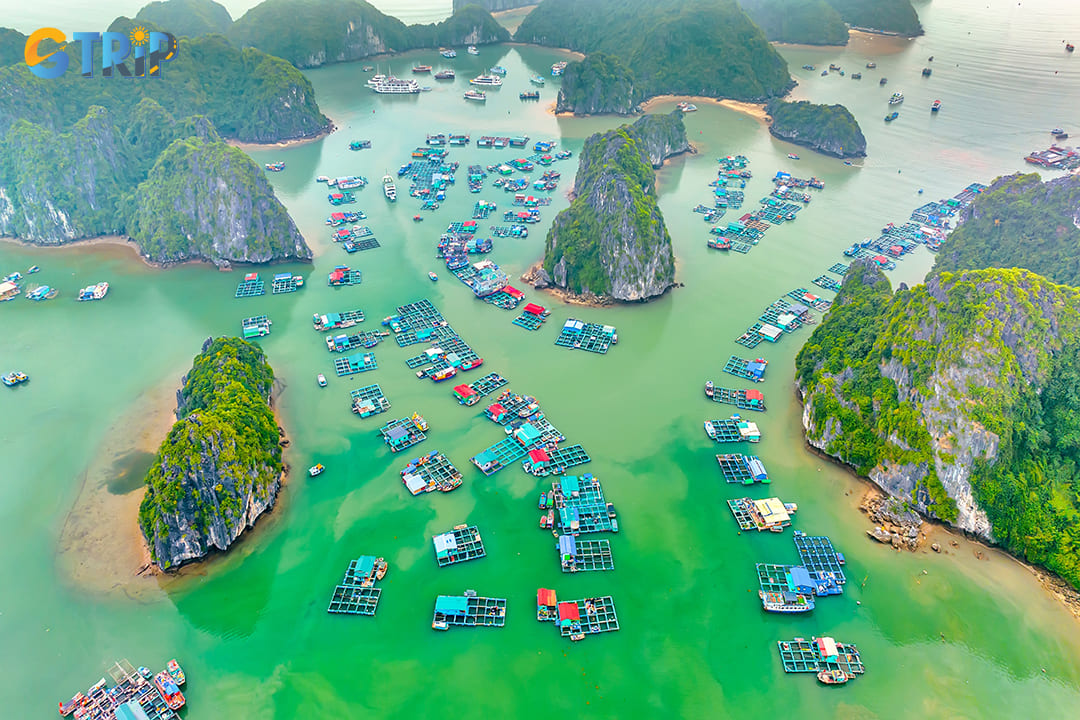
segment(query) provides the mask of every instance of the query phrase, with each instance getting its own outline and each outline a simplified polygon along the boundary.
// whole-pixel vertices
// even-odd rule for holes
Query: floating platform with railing
[[[865,669],[857,647],[853,644],[835,642],[832,638],[814,638],[808,641],[802,638],[797,638],[787,641],[778,641],[777,643],[784,671],[788,673],[818,673],[824,671],[839,670],[851,677],[865,673]]]
[[[378,384],[373,384],[351,391],[350,394],[352,411],[364,418],[383,413],[390,409],[391,405]]]
[[[497,598],[481,597],[468,590],[464,596],[438,596],[436,600],[432,624],[433,629],[446,630],[451,626],[470,627],[503,627],[505,623],[507,602],[506,598]]]
[[[433,541],[438,567],[444,567],[486,557],[486,552],[477,526],[459,525],[450,531],[434,536]]]
[[[557,548],[559,553],[561,571],[566,573],[613,570],[614,564],[609,539],[594,540],[583,540],[570,535],[560,535]]]
[[[843,571],[844,559],[842,555],[836,551],[828,537],[822,536],[809,536],[802,532],[796,531],[794,540],[800,559],[801,564],[811,572],[818,573],[831,573],[838,584],[842,585],[846,583],[846,578]]]
[[[337,376],[341,377],[365,372],[377,369],[378,367],[376,359],[373,353],[360,353],[351,356],[336,358],[334,360],[334,365]]]
[[[716,454],[716,458],[722,474],[727,483],[749,485],[759,482],[767,485],[771,482],[763,464],[757,456],[750,456],[739,454]]]
[[[432,452],[414,459],[401,471],[402,480],[408,491],[414,496],[424,492],[432,492],[437,490],[443,492],[449,492],[462,485],[462,474],[450,461],[445,455],[438,451]]]
[[[235,298],[240,298],[253,297],[265,295],[265,286],[263,282],[256,273],[250,273],[239,283],[235,293]]]

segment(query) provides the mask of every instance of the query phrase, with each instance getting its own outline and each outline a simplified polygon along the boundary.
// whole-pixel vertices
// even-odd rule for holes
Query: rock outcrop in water
[[[146,479],[147,490],[139,511],[139,523],[154,563],[165,571],[204,557],[214,550],[224,551],[265,512],[273,507],[284,474],[279,430],[268,402],[274,377],[261,348],[238,338],[222,338],[206,343],[183,382],[176,422],[160,449]]]
[[[639,94],[635,89],[632,73],[616,57],[594,52],[581,61],[569,63],[565,69],[556,104],[556,113],[570,112],[578,115],[609,114],[628,115],[634,112],[640,99]]]
[[[656,199],[654,166],[658,167],[668,157],[691,149],[686,138],[681,112],[665,116],[645,116],[632,125],[590,137],[583,147],[571,205],[556,217],[547,237],[543,269],[554,285],[586,297],[599,296],[624,301],[642,301],[661,295],[674,285],[674,258],[670,239]]]
[[[838,158],[861,157],[866,155],[866,140],[854,116],[842,105],[818,105],[803,101],[795,102],[773,101],[768,104],[767,111],[773,119],[768,129],[774,137],[803,146],[820,153]]]
[[[1023,269],[990,269],[935,275],[924,284],[892,294],[887,278],[865,260],[852,264],[832,310],[797,356],[797,384],[804,403],[803,422],[809,444],[846,464],[910,506],[988,541],[997,542],[1030,561],[1044,565],[1080,586],[1080,555],[1076,466],[1080,461],[1080,310],[1080,289],[1055,284]]]

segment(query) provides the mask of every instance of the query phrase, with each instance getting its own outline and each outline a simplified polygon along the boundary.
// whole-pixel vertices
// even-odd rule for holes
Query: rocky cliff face
[[[161,569],[172,569],[192,560],[200,559],[214,550],[224,551],[267,510],[273,507],[283,472],[278,430],[267,402],[274,376],[260,348],[237,338],[222,338],[205,345],[184,382],[178,413],[184,416],[172,428],[147,476],[147,492],[140,506],[139,521],[153,560]]]
[[[640,99],[631,73],[617,58],[600,53],[593,53],[580,62],[572,62],[565,69],[556,104],[556,113],[572,112],[577,115],[610,114],[627,115],[634,112]]]
[[[680,113],[664,118],[643,118],[633,125],[589,137],[582,152],[571,206],[556,217],[547,237],[543,268],[555,285],[579,294],[614,298],[621,301],[642,301],[661,295],[674,285],[674,259],[670,239],[656,201],[654,163],[661,164],[667,152],[680,152],[688,147]]]
[[[768,111],[772,118],[769,129],[773,136],[829,156],[841,158],[862,157],[866,155],[866,140],[854,116],[842,105],[815,105],[805,101],[795,102],[772,101],[768,105]]]

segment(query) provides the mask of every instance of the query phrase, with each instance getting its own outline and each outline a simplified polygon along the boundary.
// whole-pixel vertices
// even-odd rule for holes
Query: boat
[[[543,491],[540,495],[538,506],[541,509],[546,509],[547,497],[547,493]]]
[[[486,93],[483,91],[468,90],[463,95],[464,99],[469,100],[481,102],[486,102]]]
[[[928,67],[924,67],[922,70],[922,75],[923,77],[927,77],[931,76],[932,73],[932,69]]]
[[[467,47],[467,53],[471,55],[477,56],[479,55],[479,51],[478,50],[475,46],[471,45]]]
[[[762,601],[763,609],[768,612],[785,613],[797,613],[808,612],[814,609],[815,605],[813,600],[797,593],[787,592],[760,591],[759,596]]]
[[[846,166],[853,166],[853,164],[852,162],[848,160],[844,160],[843,163]]]
[[[715,440],[717,435],[716,429],[712,421],[704,421],[704,429],[708,437]]]
[[[1075,50],[1075,46],[1073,44],[1069,43],[1067,44],[1066,45],[1066,51],[1068,52],[1072,52]]]
[[[538,75],[532,75],[529,79],[530,83],[539,86],[543,87],[546,81],[542,76]]]
[[[840,669],[832,669],[830,670],[822,670],[817,673],[817,677],[820,682],[827,685],[835,685],[844,684],[852,678],[846,672]]]
[[[392,202],[396,202],[396,187],[391,175],[387,174],[382,179],[384,194],[388,201]]]
[[[29,268],[27,272],[29,274],[33,274],[39,272],[40,270],[39,266],[35,265]]]
[[[497,75],[487,74],[482,74],[471,80],[470,79],[470,84],[482,87],[500,87],[502,84],[502,78]]]
[[[139,674],[146,680],[151,680],[153,676],[152,671],[144,666],[140,666],[138,669]]]
[[[109,282],[101,282],[81,289],[77,298],[80,301],[93,301],[103,299],[106,295],[109,289]]]
[[[681,102],[676,105],[677,109],[684,113],[697,111],[696,106],[690,103],[686,102]]]
[[[851,74],[851,78],[854,80],[861,80],[862,78],[862,74],[858,72]]]
[[[565,70],[568,64],[566,61],[555,62],[551,67],[551,72],[552,76],[561,76]]]
[[[457,371],[453,366],[447,367],[437,371],[429,375],[432,380],[437,383],[447,380],[455,376]]]
[[[822,78],[823,77],[828,75],[828,71],[827,70],[823,70],[821,73]]]
[[[787,155],[788,159],[795,160],[799,160],[800,158],[799,156],[795,154],[790,153]]]
[[[1055,139],[1058,140],[1063,140],[1068,139],[1069,136],[1068,133],[1063,132],[1055,134]]]
[[[0,381],[5,385],[9,387],[13,387],[28,380],[28,375],[20,371],[13,371],[0,377]]]
[[[285,163],[282,161],[276,161],[278,162],[268,163],[264,165],[264,166],[267,171],[275,172],[279,172],[285,170]]]
[[[42,285],[29,290],[26,294],[26,298],[36,301],[46,300],[55,298],[59,294],[57,290],[46,285]]]
[[[903,93],[898,91],[898,92],[893,93],[889,101],[889,105],[894,105],[902,103],[904,101],[904,97]]]
[[[828,70],[831,71],[840,71],[841,69],[840,65],[834,64],[830,64]]]
[[[490,73],[501,76],[506,76],[507,72],[506,68],[502,66],[497,65],[490,68]]]
[[[884,117],[885,122],[891,122],[898,118],[899,113],[894,111]]]
[[[181,691],[169,673],[165,671],[161,671],[154,676],[154,684],[170,709],[175,711],[183,707],[186,701]]]
[[[412,68],[412,72],[416,74],[430,73],[433,67],[429,65],[417,65]]]
[[[417,81],[412,79],[400,79],[393,76],[384,76],[380,79],[376,79],[380,76],[376,76],[371,80],[376,80],[373,84],[369,81],[369,86],[375,92],[381,94],[417,94],[422,91]]]
[[[445,58],[451,59],[456,58],[457,54],[453,49],[440,49],[440,55]]]
[[[934,100],[931,106],[931,112],[938,112],[940,109],[942,104],[941,100]]]
[[[436,273],[432,271],[429,271],[428,276],[431,281],[434,282],[438,280],[438,277]]]
[[[802,66],[802,69],[810,71],[814,71],[816,69],[814,65],[808,64]]]
[[[180,685],[184,685],[186,681],[186,677],[182,669],[177,660],[171,658],[166,667],[168,672],[178,686]]]
[[[434,78],[437,80],[451,80],[455,79],[456,75],[455,70],[442,70],[434,74]]]
[[[712,398],[714,397],[714,383],[711,381],[707,381],[705,385],[705,393],[707,397]]]
[[[428,429],[428,425],[425,419],[418,413],[414,412],[410,418],[414,425],[422,432],[427,431]]]
[[[872,69],[876,68],[876,62],[871,61],[866,63],[865,67],[868,69]]]
[[[884,77],[879,80],[879,85],[884,86],[887,82],[887,78],[884,78]]]
[[[325,468],[321,463],[319,463],[309,468],[309,476],[314,477],[319,475],[324,472]]]
[[[332,179],[328,176],[324,175],[320,175],[315,178],[316,182],[324,183],[328,183]]]
[[[537,91],[528,91],[519,93],[519,100],[540,100],[540,93]]]
[[[320,373],[317,376],[317,383],[319,387],[327,387],[327,381],[324,374]]]

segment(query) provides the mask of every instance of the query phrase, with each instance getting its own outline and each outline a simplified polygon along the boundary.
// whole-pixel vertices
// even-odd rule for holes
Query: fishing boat
[[[759,596],[762,601],[763,609],[768,612],[783,613],[800,613],[812,611],[815,606],[814,600],[798,593],[786,592],[760,591]]]
[[[384,194],[387,200],[391,202],[396,202],[396,187],[391,175],[387,174],[382,179]]]
[[[842,163],[846,166],[853,166],[853,164],[851,161],[847,160],[846,160]]]
[[[561,76],[565,70],[568,64],[566,61],[555,62],[551,67],[551,72],[552,76]]]
[[[31,289],[26,294],[26,298],[36,301],[41,301],[55,298],[59,294],[57,290],[46,285],[42,285]]]
[[[547,497],[547,492],[541,492],[538,505],[539,509],[546,509]]]
[[[830,70],[828,71],[840,71],[841,67],[839,65],[835,64],[830,64],[828,69]]]
[[[903,93],[898,91],[898,92],[893,93],[889,101],[889,105],[894,105],[902,103],[904,101],[904,97]]]
[[[697,107],[691,103],[685,102],[681,102],[676,105],[677,109],[684,113],[697,111]]]
[[[35,265],[29,268],[27,272],[29,274],[33,274],[39,272],[40,270],[39,266]]]
[[[0,381],[5,385],[9,387],[13,387],[28,380],[28,376],[26,373],[19,371],[13,371],[0,377]]]
[[[482,74],[471,80],[470,79],[470,84],[481,87],[500,87],[502,84],[502,78],[497,75],[487,74]]]
[[[285,163],[282,161],[276,161],[278,162],[268,163],[264,166],[267,171],[274,172],[279,172],[285,170]]]
[[[933,101],[931,107],[931,111],[936,113],[940,110],[942,103],[940,99]]]
[[[438,277],[436,273],[432,271],[429,271],[428,276],[431,281],[434,282],[438,280]]]
[[[170,709],[175,711],[183,707],[186,701],[182,693],[177,685],[168,672],[162,671],[154,676],[154,684]]]
[[[546,81],[542,76],[536,75],[532,75],[529,79],[530,83],[539,86],[543,87]]]
[[[1057,135],[1061,134],[1065,132],[1063,128],[1057,127],[1059,128],[1055,128],[1050,131],[1052,135]]]
[[[430,73],[433,67],[429,65],[417,65],[412,68],[412,72],[416,74]]]
[[[922,75],[923,77],[927,77],[931,76],[932,73],[932,69],[928,67],[924,67],[922,70]]]
[[[899,113],[894,111],[884,117],[885,122],[891,122],[898,118]]]
[[[791,153],[787,154],[788,159],[795,160],[799,160],[800,158],[799,156],[795,154]]]
[[[77,298],[80,301],[96,301],[104,298],[109,290],[109,282],[102,282],[81,289]]]
[[[1068,133],[1063,132],[1055,134],[1055,139],[1058,140],[1063,140],[1068,139],[1069,136]]]
[[[369,86],[375,92],[381,94],[417,94],[422,91],[417,81],[412,79],[400,79],[393,76],[384,76],[379,80],[377,76],[371,80],[377,80],[373,83],[369,81]]]
[[[147,680],[151,680],[153,676],[152,671],[148,668],[144,666],[141,666],[137,669],[140,676]]]
[[[540,100],[540,93],[537,91],[528,91],[519,93],[519,100]]]
[[[715,387],[713,381],[707,381],[705,385],[705,393],[708,398],[713,398],[715,393]]]
[[[171,659],[167,664],[167,670],[170,675],[178,686],[180,685],[184,685],[186,681],[186,677],[182,669],[177,660]]]
[[[852,80],[860,80],[862,79],[862,75],[860,72],[856,72],[851,75]]]
[[[474,101],[482,102],[486,102],[486,93],[483,91],[468,90],[463,95],[464,99]]]
[[[315,178],[316,182],[324,183],[328,183],[332,179],[328,176],[324,175],[320,175]]]
[[[309,476],[314,477],[319,475],[324,472],[325,468],[321,463],[319,463],[309,468]]]
[[[802,69],[810,71],[814,71],[816,69],[814,65],[808,64],[802,66]]]
[[[434,78],[437,80],[451,80],[455,79],[456,75],[455,70],[442,70],[434,74]]]
[[[471,45],[467,47],[467,53],[471,55],[477,56],[479,55],[479,51],[478,50],[475,46]]]
[[[356,151],[363,149],[370,149],[372,145],[370,140],[358,140],[356,141],[352,141],[349,145],[349,149]]]
[[[821,76],[824,77],[828,75],[828,71],[827,70],[823,70],[822,72],[821,70]]]
[[[327,387],[327,381],[325,375],[320,372],[317,376],[317,383],[319,387]]]
[[[440,49],[440,55],[445,58],[451,59],[456,58],[457,54],[453,49]]]
[[[830,670],[822,670],[817,673],[817,677],[820,682],[827,685],[838,685],[847,683],[852,678],[846,672],[840,669],[832,669]]]
[[[1068,52],[1072,52],[1075,50],[1075,46],[1073,44],[1069,43],[1070,44],[1066,44],[1066,51]]]
[[[884,77],[879,80],[879,84],[880,86],[884,86],[887,82],[887,78],[884,78]]]
[[[866,63],[865,67],[868,69],[872,69],[876,68],[876,62],[871,61]]]
[[[506,76],[507,72],[506,68],[502,66],[497,66],[490,67],[490,73],[501,76]]]

